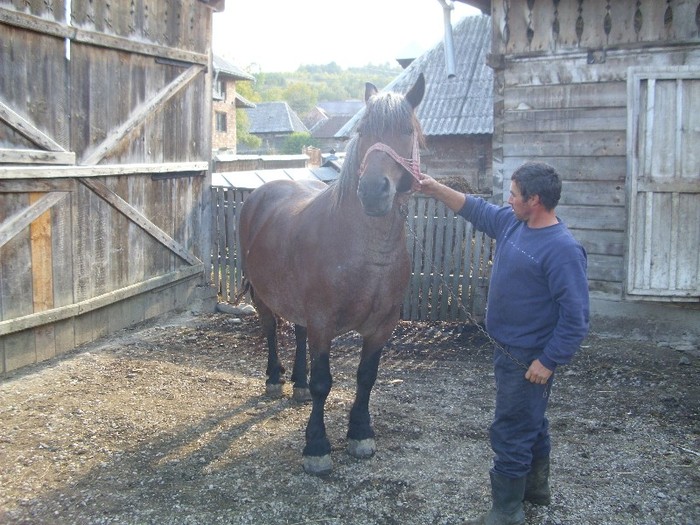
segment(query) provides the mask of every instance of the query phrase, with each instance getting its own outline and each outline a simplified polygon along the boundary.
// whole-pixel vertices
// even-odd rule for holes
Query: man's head
[[[517,190],[524,203],[528,201],[535,196],[539,196],[539,203],[548,211],[552,211],[557,205],[561,196],[562,183],[559,175],[553,167],[545,163],[537,162],[528,162],[519,167],[512,175],[511,180],[516,184]]]

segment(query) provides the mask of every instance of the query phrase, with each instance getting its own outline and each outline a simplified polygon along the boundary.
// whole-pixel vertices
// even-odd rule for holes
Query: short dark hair
[[[538,195],[543,206],[548,210],[553,210],[557,205],[560,199],[562,186],[561,179],[556,170],[551,166],[545,163],[539,162],[528,162],[517,168],[510,179],[515,182],[522,195],[523,199],[526,200],[535,195]]]

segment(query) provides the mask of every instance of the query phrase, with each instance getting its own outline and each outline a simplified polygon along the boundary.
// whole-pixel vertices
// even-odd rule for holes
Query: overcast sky
[[[213,45],[215,53],[231,60],[238,66],[246,70],[250,64],[257,64],[262,72],[281,72],[294,71],[302,64],[324,64],[335,62],[344,68],[374,64],[395,63],[396,58],[415,58],[441,40],[443,33],[443,8],[437,0],[227,0],[225,11],[213,15]],[[453,27],[462,17],[481,13],[477,9],[469,7],[460,2],[455,2],[451,17]]]

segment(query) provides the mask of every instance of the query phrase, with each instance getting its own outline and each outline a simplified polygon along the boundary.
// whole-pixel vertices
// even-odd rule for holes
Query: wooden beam
[[[68,39],[74,42],[92,45],[155,57],[160,57],[204,66],[208,66],[208,54],[200,53],[179,49],[175,49],[138,40],[81,29],[58,22],[23,13],[13,11],[0,7],[0,22],[9,25],[63,39]]]
[[[74,152],[58,151],[32,150],[23,149],[0,148],[0,164],[44,164],[67,165],[75,165],[76,156]]]
[[[159,276],[73,304],[0,322],[0,336],[33,328],[84,314],[89,312],[144,293],[159,288],[193,277],[199,277],[204,270],[204,264],[199,264],[195,266],[187,266],[166,274]]]
[[[98,177],[141,174],[146,175],[169,173],[191,173],[206,172],[209,168],[208,162],[203,161],[195,162],[169,163],[140,163],[116,165],[107,164],[92,166],[56,166],[52,167],[36,166],[0,166],[0,192],[3,192],[3,180],[75,178]]]
[[[160,229],[127,202],[111,190],[103,183],[99,181],[90,179],[80,179],[81,182],[136,224],[146,232],[177,255],[192,265],[202,264],[202,262],[188,251],[188,250]]]
[[[33,311],[37,312],[49,310],[54,306],[52,265],[53,258],[52,251],[52,235],[51,214],[48,209],[30,224],[30,235],[32,278]],[[44,193],[30,193],[29,197],[32,204],[44,198]]]
[[[87,165],[97,164],[103,159],[108,156],[110,152],[118,147],[120,143],[128,137],[130,133],[143,124],[154,113],[162,108],[168,100],[169,100],[190,83],[197,75],[206,69],[197,65],[193,65],[182,73],[156,95],[146,103],[136,108],[127,121],[117,128],[113,130],[101,144],[96,147],[96,149],[83,160],[82,164]]]
[[[50,137],[37,128],[28,120],[14,111],[0,100],[0,119],[6,122],[11,128],[31,141],[38,146],[49,151],[62,152],[66,151],[61,145],[56,142]],[[76,162],[73,160],[73,164]]]
[[[9,217],[6,221],[0,224],[0,247],[4,246],[11,239],[25,228],[29,226],[32,222],[68,195],[68,192],[54,192],[47,194],[26,208]]]

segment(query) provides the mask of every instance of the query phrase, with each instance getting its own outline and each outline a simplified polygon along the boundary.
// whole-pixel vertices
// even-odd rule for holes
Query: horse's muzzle
[[[357,193],[360,201],[366,214],[374,217],[385,216],[391,210],[396,192],[396,188],[389,178],[385,176],[377,177],[363,177],[359,183]]]

